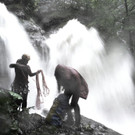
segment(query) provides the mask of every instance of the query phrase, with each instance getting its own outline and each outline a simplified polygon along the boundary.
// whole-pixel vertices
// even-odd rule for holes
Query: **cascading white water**
[[[0,84],[0,86],[6,88],[6,89],[10,89],[10,86],[14,79],[14,70],[9,68],[9,64],[14,63],[16,63],[17,59],[20,59],[23,53],[24,54],[29,54],[31,58],[30,62],[29,63],[30,66],[32,71],[34,72],[41,68],[41,65],[39,61],[40,60],[37,54],[37,53],[32,46],[29,39],[27,34],[24,29],[15,15],[8,11],[4,4],[1,4],[0,2],[0,42],[4,44],[0,44],[2,50],[3,47],[5,51],[1,52],[2,57],[6,52],[6,57],[2,60],[6,63],[7,67],[3,64],[2,66],[1,64],[1,69],[5,69],[6,68],[6,70],[5,79],[9,73],[10,80],[9,81],[5,81],[5,84]],[[36,91],[36,87],[35,83],[31,78],[30,80],[30,89],[31,89],[34,91],[30,91],[34,94]],[[35,102],[35,100],[30,100],[30,102]],[[29,104],[33,104],[35,103],[31,103]],[[32,89],[35,89],[35,92],[34,90]],[[34,98],[34,97],[35,96],[31,97]]]
[[[133,61],[131,56],[128,51],[124,47],[119,45],[115,46],[111,49],[106,52],[104,48],[104,44],[98,34],[97,30],[93,28],[89,29],[76,20],[70,20],[64,27],[60,29],[55,33],[49,36],[50,38],[46,40],[46,44],[50,47],[50,61],[48,65],[48,69],[50,69],[48,73],[54,72],[54,68],[58,63],[67,65],[72,67],[78,70],[83,76],[86,80],[89,86],[89,95],[87,100],[80,99],[79,102],[81,110],[81,114],[95,120],[100,122],[113,129],[123,134],[127,135],[131,135],[135,134],[134,126],[135,122],[135,112],[134,107],[135,103],[134,98],[134,86],[131,77],[133,69]]]
[[[51,105],[56,92],[56,83],[54,77],[54,71],[55,67],[58,63],[67,65],[77,69],[82,75],[86,80],[89,86],[89,95],[87,100],[80,99],[79,102],[81,110],[81,114],[85,116],[100,122],[113,129],[125,135],[134,135],[135,133],[134,126],[135,122],[134,99],[134,86],[132,82],[131,76],[133,67],[133,62],[132,58],[128,52],[124,47],[117,46],[113,48],[106,52],[104,48],[104,45],[97,32],[95,28],[88,29],[83,25],[76,20],[71,20],[64,27],[60,29],[54,34],[50,35],[50,37],[45,41],[50,49],[50,60],[48,64],[48,68],[46,72],[47,76],[46,77],[47,84],[51,91],[51,93],[45,100],[44,108],[49,108]],[[33,71],[40,69],[42,69],[40,61],[36,52],[32,46],[26,33],[24,29],[15,16],[11,13],[7,11],[6,7],[2,4],[0,4],[0,49],[6,50],[7,59],[6,60],[8,66],[11,63],[15,63],[18,58],[20,58],[23,53],[27,53],[31,56],[30,65]],[[30,81],[30,88],[31,92],[29,95],[29,100],[28,102],[29,106],[34,105],[35,99],[35,94],[36,90],[35,83],[31,78]],[[11,79],[10,83],[13,81],[14,71],[7,69],[7,72],[13,71],[10,75]],[[0,63],[1,69],[5,68]]]
[[[2,73],[2,76],[0,78],[0,87],[6,88],[7,89],[11,89],[10,86],[14,79],[14,76],[15,74],[13,69],[9,68],[9,64],[14,63],[16,63],[17,59],[20,59],[22,55],[22,54],[26,54],[30,55],[30,59],[29,63],[28,63],[31,68],[32,72],[35,72],[40,69],[44,70],[43,64],[42,64],[38,55],[36,51],[33,47],[27,34],[21,23],[20,23],[18,19],[13,13],[9,12],[4,4],[0,3],[0,50],[1,54],[0,61],[0,76]],[[36,82],[35,77],[29,77],[29,87],[30,91],[28,97],[28,107],[35,106],[36,94],[37,96]],[[49,96],[47,98],[46,96],[45,102],[49,100],[49,101],[45,107],[46,108],[48,109],[51,105],[53,100],[53,98],[56,93],[55,91],[56,86],[56,82],[54,77],[49,78],[51,77],[45,75],[48,87],[52,90],[54,90],[54,91],[51,91]],[[54,85],[51,84],[53,83],[49,80],[51,79],[52,81],[53,79]],[[38,112],[38,110],[32,110],[32,112],[34,111]],[[40,79],[41,79],[40,75],[39,78]]]

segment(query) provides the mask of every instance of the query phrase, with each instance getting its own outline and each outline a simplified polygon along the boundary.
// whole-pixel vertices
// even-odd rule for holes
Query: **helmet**
[[[26,54],[23,54],[22,57],[22,59],[29,61],[30,60],[30,56]]]

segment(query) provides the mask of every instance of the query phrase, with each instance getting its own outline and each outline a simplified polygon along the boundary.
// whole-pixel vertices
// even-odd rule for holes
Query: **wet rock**
[[[1,88],[0,89],[0,133],[1,135],[5,135],[10,133],[14,133],[14,135],[17,131],[18,130],[17,125],[17,121],[16,121],[14,116],[18,113],[18,110],[17,109],[20,105],[22,101],[22,97],[19,95],[15,93],[5,89]]]
[[[3,135],[8,135],[6,134],[15,135],[60,135],[120,135],[120,134],[108,128],[103,125],[92,120],[88,119],[85,117],[81,116],[81,123],[79,128],[77,128],[73,126],[67,125],[63,125],[63,126],[58,128],[54,126],[50,125],[47,125],[45,121],[45,117],[43,117],[40,115],[35,113],[33,114],[29,114],[29,110],[32,108],[28,108],[22,111],[18,109],[22,100],[22,97],[19,95],[6,89],[0,88],[0,125],[1,123],[0,130],[0,134]],[[49,112],[45,111],[44,111],[45,115]]]

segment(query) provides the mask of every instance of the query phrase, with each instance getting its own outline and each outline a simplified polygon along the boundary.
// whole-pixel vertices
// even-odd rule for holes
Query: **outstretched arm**
[[[16,66],[16,64],[10,64],[9,67],[11,68],[15,68]]]
[[[32,76],[30,77],[37,75],[35,74],[39,74],[41,71],[42,70],[38,70],[37,72],[32,73],[32,72],[29,66],[28,67],[28,72],[29,76]]]
[[[32,77],[32,76],[36,76],[35,75],[40,73],[41,71],[42,70],[38,70],[37,72],[32,73],[32,72],[29,66],[27,65],[28,66],[21,64],[18,63],[14,64],[10,64],[9,67],[12,68],[19,68],[29,73],[27,74]]]
[[[9,67],[12,68],[21,68],[19,69],[24,68],[27,66],[17,63],[13,64],[10,64]]]

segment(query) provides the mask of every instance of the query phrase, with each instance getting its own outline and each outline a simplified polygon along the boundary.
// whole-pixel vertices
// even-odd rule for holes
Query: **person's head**
[[[22,56],[22,60],[23,60],[26,65],[30,59],[30,56],[26,54],[23,54]]]

